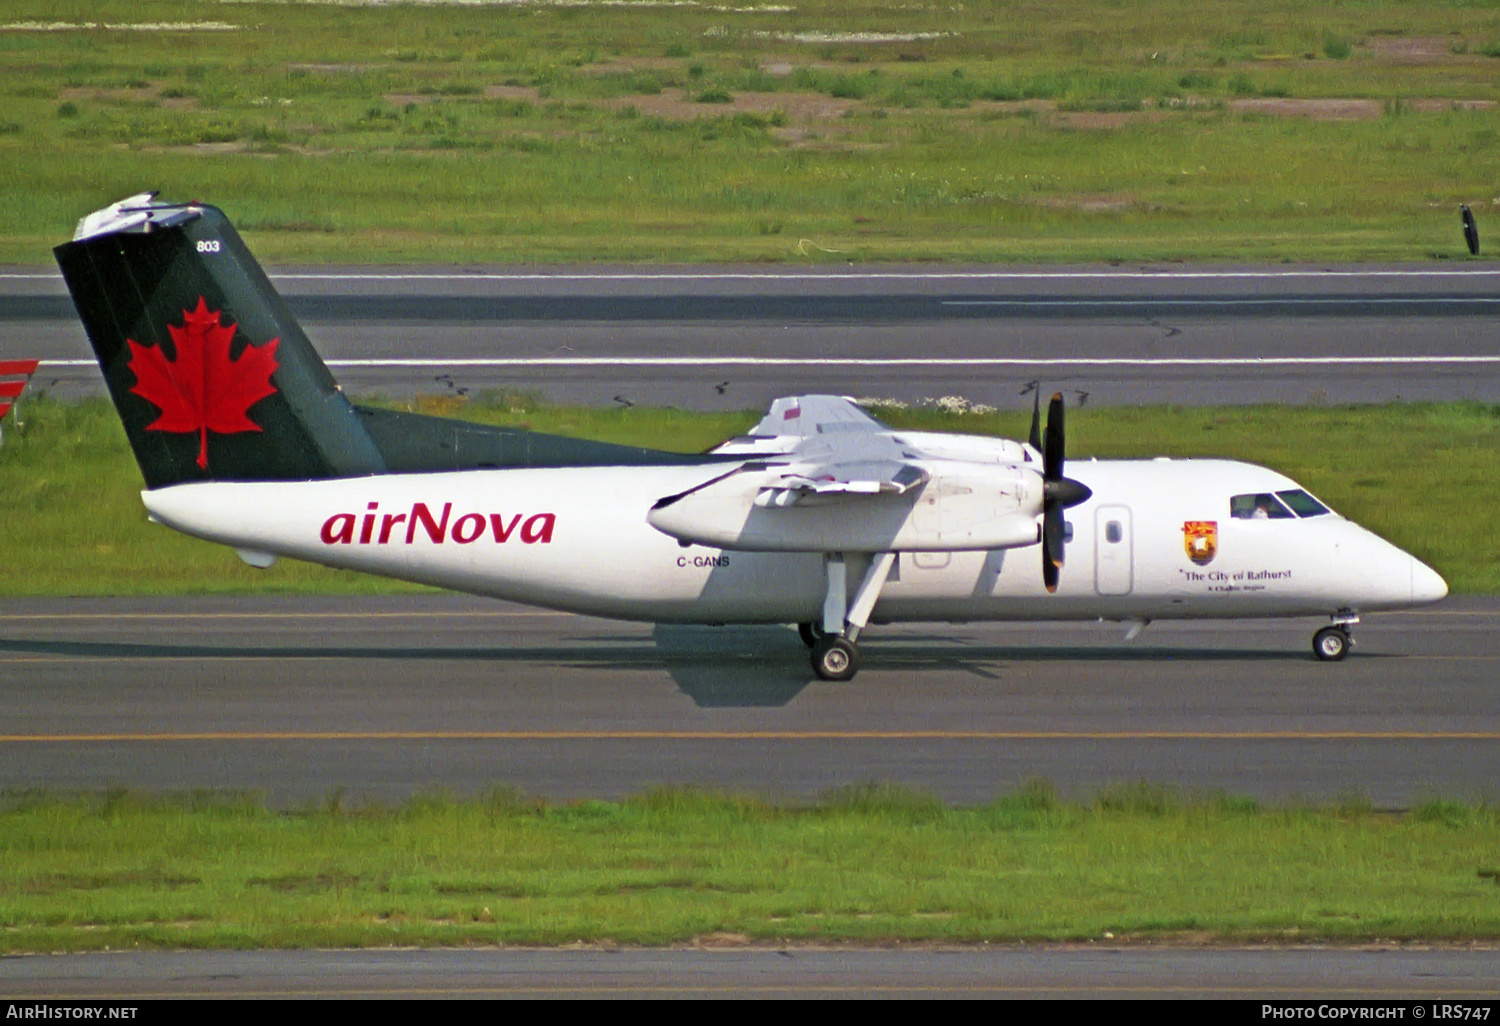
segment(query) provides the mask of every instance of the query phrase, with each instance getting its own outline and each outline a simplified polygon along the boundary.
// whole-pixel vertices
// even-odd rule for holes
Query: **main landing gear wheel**
[[[1314,636],[1312,646],[1316,658],[1321,661],[1339,661],[1345,658],[1352,644],[1352,640],[1348,631],[1344,626],[1336,625],[1320,629]]]
[[[831,681],[848,681],[854,677],[859,667],[859,654],[856,645],[842,636],[832,635],[825,635],[816,642],[811,655],[812,668],[819,678]]]
[[[797,625],[799,634],[804,644],[810,649],[814,648],[825,635],[823,629],[818,625],[811,622],[802,622]]]

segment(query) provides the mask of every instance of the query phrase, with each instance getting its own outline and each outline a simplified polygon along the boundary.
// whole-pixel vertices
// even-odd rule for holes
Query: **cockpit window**
[[[1276,493],[1299,517],[1311,517],[1328,514],[1330,510],[1303,490],[1293,490],[1283,491]]]
[[[1271,493],[1243,494],[1232,497],[1230,505],[1230,515],[1232,519],[1253,520],[1276,519],[1291,519],[1295,515]]]

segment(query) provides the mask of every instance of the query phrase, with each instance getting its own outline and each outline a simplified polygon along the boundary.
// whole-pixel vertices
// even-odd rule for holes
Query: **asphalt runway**
[[[818,391],[912,402],[954,395],[993,405],[1022,405],[1026,383],[1040,379],[1078,403],[1173,403],[1194,405],[1468,399],[1500,402],[1500,270],[1477,264],[1367,267],[762,268],[746,267],[461,268],[283,268],[272,278],[347,390],[392,395],[517,390],[568,403],[670,405],[694,409],[761,408],[778,395]],[[98,393],[103,388],[59,277],[49,268],[0,268],[0,356],[45,359],[35,384],[61,396]]]
[[[1084,798],[1111,784],[1147,779],[1193,794],[1220,790],[1273,802],[1361,798],[1380,808],[1402,808],[1435,796],[1496,800],[1500,766],[1500,600],[1455,598],[1427,610],[1371,616],[1356,630],[1357,648],[1343,664],[1316,663],[1308,648],[1315,621],[1157,622],[1130,643],[1119,625],[904,625],[872,629],[861,641],[866,667],[850,685],[816,681],[793,629],[667,627],[603,621],[451,596],[416,597],[3,600],[0,608],[0,789],[204,788],[258,791],[279,807],[316,803],[338,789],[354,800],[397,801],[430,788],[468,795],[499,785],[552,799],[619,798],[655,787],[687,785],[798,800],[869,781],[890,781],[962,803],[983,802],[1039,777]]]
[[[1100,945],[869,949],[833,948],[665,949],[223,952],[129,952],[67,956],[40,955],[0,959],[0,996],[13,1001],[187,998],[789,998],[1165,998],[1404,1003],[1424,998],[1492,1003],[1500,993],[1500,962],[1493,948],[1390,949],[1248,948],[1170,949]],[[1408,1006],[1402,1019],[1419,1019]],[[1244,1011],[1261,1019],[1259,1007]]]

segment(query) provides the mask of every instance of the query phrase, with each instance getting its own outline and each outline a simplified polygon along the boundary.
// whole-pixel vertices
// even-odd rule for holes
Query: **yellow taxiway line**
[[[0,734],[0,744],[51,743],[255,741],[769,741],[1030,741],[1034,740],[1153,741],[1281,741],[1285,740],[1348,741],[1500,741],[1500,731],[981,731],[906,730],[792,731],[618,731],[608,730],[432,731],[228,731],[46,734]]]

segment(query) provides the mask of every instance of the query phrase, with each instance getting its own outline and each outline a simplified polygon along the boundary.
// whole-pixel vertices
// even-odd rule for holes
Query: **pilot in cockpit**
[[[1233,496],[1230,501],[1230,515],[1233,520],[1277,520],[1313,517],[1329,513],[1328,508],[1301,489],[1271,493],[1252,493]]]

